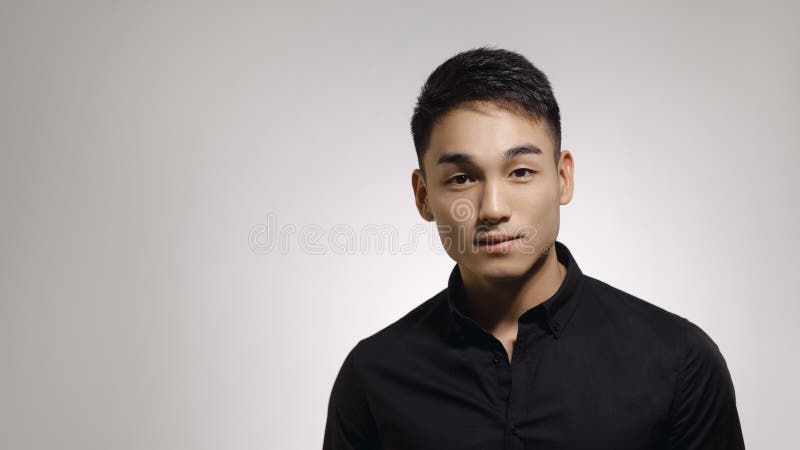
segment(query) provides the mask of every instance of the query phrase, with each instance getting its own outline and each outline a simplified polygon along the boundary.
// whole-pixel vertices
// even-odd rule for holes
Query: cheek
[[[461,226],[465,226],[475,222],[477,219],[478,214],[477,205],[473,200],[467,197],[462,197],[454,200],[447,205],[446,215],[450,221]]]
[[[441,196],[431,202],[431,207],[438,223],[445,224],[449,224],[453,226],[465,226],[473,223],[477,218],[477,210],[475,201],[468,197],[464,196],[455,197]]]
[[[559,185],[548,180],[546,183],[542,183],[535,185],[531,185],[530,189],[526,189],[517,193],[515,197],[515,206],[521,210],[533,210],[540,213],[544,213],[555,206],[560,205],[559,196]]]
[[[550,242],[555,239],[559,229],[560,217],[560,210],[558,206],[553,206],[549,205],[545,208],[542,208],[537,214],[536,220],[538,231],[537,239],[541,242]]]

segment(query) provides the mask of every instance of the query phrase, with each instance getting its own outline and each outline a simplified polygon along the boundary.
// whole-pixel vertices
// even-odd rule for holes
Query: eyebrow
[[[503,153],[505,161],[508,161],[518,156],[526,154],[542,154],[542,150],[534,144],[527,143],[509,148]],[[454,164],[474,164],[474,159],[469,154],[458,152],[453,153],[445,153],[441,155],[437,162],[437,165],[449,163]]]

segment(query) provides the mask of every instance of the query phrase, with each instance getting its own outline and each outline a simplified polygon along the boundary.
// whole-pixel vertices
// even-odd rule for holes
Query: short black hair
[[[549,81],[545,74],[523,56],[510,50],[483,46],[461,52],[448,59],[433,71],[421,89],[411,120],[411,130],[420,170],[424,172],[423,157],[429,145],[433,127],[436,121],[465,102],[476,101],[487,101],[505,109],[526,115],[537,121],[542,119],[546,121],[554,146],[554,158],[557,165],[560,153],[561,137],[560,111]]]

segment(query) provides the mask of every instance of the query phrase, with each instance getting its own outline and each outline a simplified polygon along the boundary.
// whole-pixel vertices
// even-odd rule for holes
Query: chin
[[[509,258],[481,257],[466,262],[467,268],[476,275],[488,281],[507,281],[517,279],[525,275],[525,274],[532,264],[522,258]]]

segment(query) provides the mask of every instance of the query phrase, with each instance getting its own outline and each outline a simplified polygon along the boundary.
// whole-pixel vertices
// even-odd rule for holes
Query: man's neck
[[[566,275],[566,267],[558,261],[554,244],[548,253],[544,255],[522,276],[515,280],[496,282],[479,277],[468,271],[461,272],[467,299],[467,307],[469,316],[488,331],[496,334],[516,336],[517,321],[523,313],[550,298],[560,287]]]

